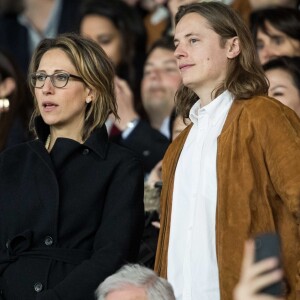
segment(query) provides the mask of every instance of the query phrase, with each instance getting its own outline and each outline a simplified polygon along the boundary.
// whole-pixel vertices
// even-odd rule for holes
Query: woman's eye
[[[274,44],[279,45],[281,45],[283,42],[283,38],[278,36],[277,37],[273,37],[272,39],[274,43]]]
[[[106,45],[111,43],[112,39],[111,37],[98,37],[97,40],[100,45]]]
[[[196,41],[197,43],[197,40],[192,38],[190,41],[191,44],[195,43]]]
[[[55,77],[56,80],[61,81],[66,81],[68,77],[68,75],[66,74],[56,74]]]
[[[36,76],[36,80],[39,81],[45,81],[46,77],[46,75],[42,74],[37,74]]]
[[[264,47],[264,43],[260,42],[257,42],[256,45],[257,50],[262,50]]]
[[[278,97],[283,96],[285,95],[281,92],[275,92],[275,94],[274,92],[272,96],[275,97],[277,97],[280,96]]]

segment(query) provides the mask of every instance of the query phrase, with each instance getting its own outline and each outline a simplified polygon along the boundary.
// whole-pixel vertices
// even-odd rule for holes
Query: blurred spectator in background
[[[174,19],[177,12],[179,6],[184,5],[195,2],[198,2],[195,0],[169,0],[167,3],[169,11],[170,11],[170,23],[169,25],[167,34],[168,34],[172,36],[174,35],[175,24],[175,20]]]
[[[152,170],[149,175],[145,182],[144,195],[145,223],[145,227],[141,242],[140,250],[139,253],[138,262],[148,267],[153,268],[154,266],[156,250],[159,232],[160,224],[159,226],[160,214],[160,194],[162,186],[162,161],[160,161]],[[171,135],[172,141],[190,124],[190,120],[187,118],[183,119],[181,115],[176,115],[175,109],[173,111],[170,118],[171,119],[170,126]]]
[[[143,266],[136,264],[132,265],[126,265],[114,274],[110,276],[103,282],[100,285],[96,292],[97,300],[120,300],[118,299],[127,300],[175,300],[173,289],[170,283],[165,279],[160,277],[153,271]]]
[[[170,117],[175,104],[174,101],[175,94],[181,83],[181,77],[174,54],[175,47],[174,46],[173,37],[166,37],[156,42],[149,51],[144,68],[144,73],[141,86],[142,102],[147,113],[151,126],[159,131],[169,139],[171,138],[170,127]]]
[[[170,14],[168,9],[166,6],[167,0],[141,0],[141,5],[147,12],[144,18],[144,22],[147,32],[148,36],[147,41],[147,49],[150,49],[153,43],[160,39],[163,35],[163,33],[166,29],[169,21],[169,16]]]
[[[119,0],[106,1],[104,0],[89,0],[82,6],[81,14],[80,30],[81,34],[89,37],[96,41],[103,49],[114,64],[116,68],[117,77],[115,79],[115,83],[119,120],[109,119],[107,123],[108,130],[112,140],[134,151],[143,161],[145,174],[149,173],[156,163],[161,160],[169,143],[168,139],[152,128],[146,120],[146,116],[140,98],[140,85],[142,76],[144,62],[145,48],[146,37],[142,21],[129,6]]]
[[[244,20],[248,25],[249,21],[249,17],[252,11],[253,11],[264,8],[278,6],[295,8],[299,9],[300,0],[233,0],[231,6]]]
[[[275,8],[267,8],[255,11],[250,15],[250,26],[261,64],[263,64],[270,60],[282,55],[291,56],[296,56],[300,55],[300,11],[292,8],[284,7],[277,7]]]
[[[145,59],[146,43],[146,32],[141,18],[137,11],[130,7],[120,0],[86,0],[81,7],[80,26],[80,33],[84,36],[91,38],[101,46],[113,63],[115,67],[117,76],[124,80],[126,80],[134,94],[135,108],[139,113],[142,110],[140,102],[140,82],[143,72],[143,64]]]
[[[19,13],[21,13],[24,8],[24,1],[22,0],[13,0],[15,1],[7,0],[0,0],[0,15],[15,15]]]
[[[5,52],[0,50],[0,152],[6,148],[25,141],[29,138],[29,118],[33,104],[30,100],[29,92],[27,88],[26,81],[21,72],[11,57]]]
[[[23,0],[21,4],[20,0],[19,0],[18,5],[13,9],[7,6],[6,7],[0,18],[0,39],[1,47],[10,52],[25,74],[27,73],[29,60],[34,49],[41,40],[46,37],[50,38],[54,37],[59,33],[75,31],[78,26],[78,5],[81,0]],[[11,13],[12,9],[16,12],[23,8],[19,13]]]
[[[252,10],[255,10],[268,7],[275,6],[281,6],[293,8],[298,8],[299,6],[300,1],[298,0],[249,0]]]
[[[270,84],[268,95],[275,98],[295,111],[300,118],[300,57],[279,57],[275,59],[270,61],[263,66],[265,72]]]
[[[186,5],[190,3],[203,2],[203,0],[168,0],[167,3],[168,8],[170,12],[170,20],[168,28],[166,32],[168,34],[173,36],[174,34],[175,24],[174,22],[175,18],[175,14],[177,13],[179,6]],[[231,4],[233,0],[205,0],[206,2],[215,1],[219,1],[229,5],[230,4]],[[241,0],[243,1],[245,0]]]

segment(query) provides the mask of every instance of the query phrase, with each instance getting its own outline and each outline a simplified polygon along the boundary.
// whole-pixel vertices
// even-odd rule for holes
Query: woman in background
[[[267,8],[255,11],[250,15],[250,26],[261,64],[264,64],[270,60],[280,56],[300,56],[300,11],[296,9],[285,7],[276,7],[274,8]]]
[[[270,61],[263,66],[265,72],[270,84],[268,95],[275,98],[295,111],[300,118],[300,57],[279,57],[275,59]]]
[[[29,135],[28,124],[32,106],[26,85],[26,81],[23,77],[20,71],[10,56],[5,52],[0,50],[0,152],[9,147],[25,141],[28,139]]]
[[[146,31],[141,17],[134,8],[130,7],[120,0],[89,0],[84,2],[81,9],[80,34],[92,39],[101,46],[113,63],[115,67],[117,76],[126,81],[133,92],[134,96],[135,106],[139,114],[141,109],[140,96],[140,84],[143,73],[143,66],[145,58],[146,44]]]

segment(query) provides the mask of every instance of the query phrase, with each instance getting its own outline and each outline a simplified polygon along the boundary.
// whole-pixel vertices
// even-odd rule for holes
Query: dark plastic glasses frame
[[[48,77],[49,77],[53,86],[57,88],[64,88],[68,83],[70,77],[73,78],[74,78],[80,81],[84,81],[83,80],[81,77],[71,74],[67,72],[58,72],[51,75],[41,72],[37,72],[29,75],[31,85],[35,88],[43,88],[44,85],[47,78]],[[59,76],[60,75],[64,75],[66,76],[66,80],[65,82],[61,81],[63,84],[62,86],[57,86],[57,83],[55,83],[55,77]],[[44,77],[43,83],[41,86],[37,86],[36,84],[38,75]]]

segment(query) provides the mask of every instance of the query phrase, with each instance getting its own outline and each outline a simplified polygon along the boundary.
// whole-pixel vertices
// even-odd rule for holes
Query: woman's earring
[[[91,102],[92,99],[89,97],[87,99],[86,97],[86,102],[87,104]]]
[[[8,98],[1,98],[0,101],[0,112],[4,112],[9,110],[10,102]]]

